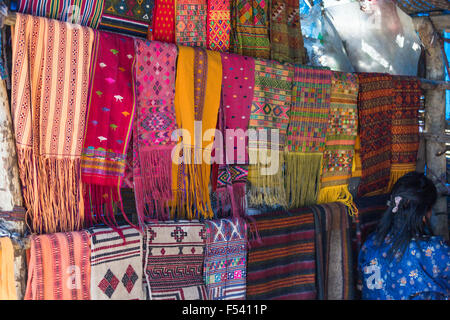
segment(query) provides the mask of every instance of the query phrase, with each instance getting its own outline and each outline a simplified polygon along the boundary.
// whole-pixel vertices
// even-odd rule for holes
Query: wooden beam
[[[425,79],[421,78],[420,80],[421,84],[421,88],[424,90],[450,90],[450,81],[441,81]]]

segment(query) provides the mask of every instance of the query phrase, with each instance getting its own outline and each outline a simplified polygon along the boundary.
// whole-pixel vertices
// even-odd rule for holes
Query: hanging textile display
[[[154,0],[143,0],[139,1],[129,0],[104,0],[104,5],[100,23],[98,28],[102,30],[120,33],[138,37],[146,38],[149,26],[152,24],[154,4]]]
[[[9,237],[0,237],[0,300],[17,300],[16,286],[15,283],[14,260],[14,250],[12,242]]]
[[[25,296],[25,300],[90,300],[90,259],[89,236],[85,230],[80,232],[58,233],[43,235],[35,235],[31,236],[30,260],[28,266],[28,278]]]
[[[180,221],[175,223],[160,223],[147,225],[146,236],[146,253],[144,270],[147,281],[151,299],[154,300],[207,300],[207,294],[202,275],[206,237],[206,229],[203,223]]]
[[[323,166],[321,180],[321,187],[318,198],[318,203],[330,203],[338,201],[347,205],[353,214],[357,212],[353,202],[353,198],[348,189],[349,180],[352,175],[352,167],[354,152],[355,141],[357,134],[357,125],[358,117],[357,112],[358,80],[358,76],[350,73],[332,72],[331,82],[330,114],[327,132],[325,149],[323,159]]]
[[[154,41],[142,41],[135,39],[136,53],[136,84],[137,108],[135,117],[133,142],[135,146],[134,173],[134,187],[138,215],[141,222],[148,216],[157,215],[160,220],[165,220],[169,219],[168,208],[168,202],[172,200],[172,161],[171,154],[176,142],[171,140],[171,135],[177,128],[174,104],[177,51],[176,45]],[[149,210],[144,207],[147,203]],[[144,213],[148,211],[148,215]]]
[[[155,4],[152,30],[147,34],[147,39],[151,40],[160,41],[171,43],[175,43],[175,0],[155,0]]]
[[[297,0],[270,0],[270,38],[271,59],[281,62],[286,62],[300,64],[306,64],[306,52],[304,48],[303,39],[301,31],[299,1]]]
[[[222,72],[222,67],[220,53],[197,48],[193,48],[180,46],[177,65],[176,87],[175,94],[175,110],[178,129],[182,129],[181,139],[173,153],[172,186],[175,196],[174,200],[177,216],[189,219],[196,217],[212,218],[213,214],[209,193],[211,157],[220,99]]]
[[[245,215],[245,191],[248,173],[249,158],[247,149],[248,145],[248,136],[244,135],[247,132],[251,110],[255,80],[255,63],[253,58],[240,56],[235,54],[221,53],[223,74],[222,81],[222,91],[221,110],[223,114],[223,120],[219,129],[222,133],[224,138],[225,157],[225,161],[219,168],[216,191],[222,204],[231,204],[233,217],[241,217]],[[232,131],[235,135],[227,137],[227,133]]]
[[[207,49],[215,51],[219,51],[224,52],[228,51],[230,46],[230,34],[231,30],[230,19],[230,0],[208,0],[207,23]]]
[[[101,31],[95,31],[95,38],[91,63],[90,84],[87,117],[87,128],[85,133],[81,165],[82,171],[82,180],[87,191],[85,202],[89,227],[94,222],[100,221],[108,225],[116,225],[114,215],[115,208],[122,205],[120,189],[124,175],[128,146],[130,139],[135,106],[134,79],[134,67],[135,51],[133,39],[128,37]]]
[[[91,29],[49,19],[17,14],[13,43],[12,100],[12,113],[18,157],[19,171],[23,189],[24,200],[32,232],[43,233],[77,230],[81,228],[84,220],[84,208],[81,179],[80,164],[88,94],[89,72],[93,34]]]
[[[249,172],[248,179],[250,183],[248,195],[249,207],[270,206],[286,206],[286,195],[283,180],[284,149],[289,118],[288,114],[291,108],[292,82],[294,74],[294,69],[292,65],[279,63],[275,61],[255,59],[255,82],[253,99],[248,131],[252,130],[257,133],[249,135]]]
[[[356,137],[355,144],[355,151],[353,160],[352,165],[352,178],[361,178],[362,174],[362,168],[360,150],[360,140],[359,133]]]
[[[289,206],[294,207],[316,204],[320,187],[320,182],[323,154],[325,147],[330,110],[331,78],[332,73],[329,69],[303,66],[296,66],[294,73],[293,101],[289,118],[289,125],[287,133],[286,176],[286,190]]]
[[[373,73],[359,73],[359,87],[358,104],[359,132],[361,147],[360,153],[361,157],[362,175],[358,191],[358,197],[365,196],[369,196],[381,194],[387,188],[390,177],[392,138],[391,132],[394,97],[394,90],[392,76],[387,74]]]
[[[266,59],[270,59],[269,17],[268,12],[270,2],[263,0],[232,0],[231,8],[232,12],[232,32],[234,33],[232,37],[233,42],[232,47],[235,53],[246,56],[261,58]]]
[[[104,2],[109,2],[101,0],[100,1],[92,0],[66,0],[62,1],[48,0],[18,0],[18,12],[35,16],[45,17],[71,23],[78,24],[95,29],[97,28],[100,22],[104,4]]]
[[[88,230],[90,237],[90,249],[91,253],[90,260],[91,269],[90,288],[90,295],[92,300],[141,300],[145,299],[142,284],[143,273],[142,254],[142,235],[134,228],[126,226],[120,228],[123,234],[124,238],[120,237],[118,233],[110,228],[95,228]]]
[[[419,116],[420,100],[422,93],[420,86],[420,80],[413,77],[393,76],[394,100],[392,114],[392,145],[391,174],[389,184],[385,193],[389,193],[397,180],[407,173],[416,170],[417,155],[419,147]]]
[[[244,220],[238,219],[221,219],[219,220],[209,220],[205,221],[207,239],[206,243],[203,273],[204,280],[208,294],[209,300],[245,300],[246,284],[247,235],[247,226]]]
[[[247,272],[247,300],[308,300],[316,298],[315,263],[314,215],[312,210],[308,208],[295,209],[295,210],[266,213],[253,216],[256,222],[249,225],[250,232],[258,231],[261,240],[254,239],[249,241]]]
[[[207,11],[208,9],[207,0],[176,0],[176,44],[184,46],[206,48],[207,38],[207,27],[206,23],[207,19]]]

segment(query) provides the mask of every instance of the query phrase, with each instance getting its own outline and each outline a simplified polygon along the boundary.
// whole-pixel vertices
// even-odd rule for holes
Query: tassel
[[[349,191],[347,185],[340,185],[338,186],[333,186],[327,187],[320,189],[317,203],[320,204],[327,203],[340,202],[347,206],[349,211],[350,216],[354,216],[358,214],[358,210],[356,206],[353,201],[353,196]]]
[[[405,175],[410,172],[415,171],[416,167],[415,163],[411,164],[409,163],[407,164],[393,164],[391,165],[391,169],[390,180],[385,191],[385,193],[389,193],[391,192],[393,187],[398,180]]]

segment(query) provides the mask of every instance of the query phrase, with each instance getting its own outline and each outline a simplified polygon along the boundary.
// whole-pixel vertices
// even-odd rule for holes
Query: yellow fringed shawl
[[[0,240],[0,300],[17,300],[17,296],[14,277],[14,253],[13,246],[11,240],[7,237],[2,237]]]

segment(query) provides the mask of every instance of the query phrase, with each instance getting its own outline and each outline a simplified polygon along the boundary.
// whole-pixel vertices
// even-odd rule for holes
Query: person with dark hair
[[[362,247],[358,259],[358,267],[362,282],[362,299],[371,300],[448,300],[450,296],[450,252],[449,247],[442,237],[434,236],[430,225],[432,209],[437,199],[437,192],[433,182],[423,174],[415,172],[411,172],[399,179],[393,188],[388,206],[375,232],[370,235]]]

